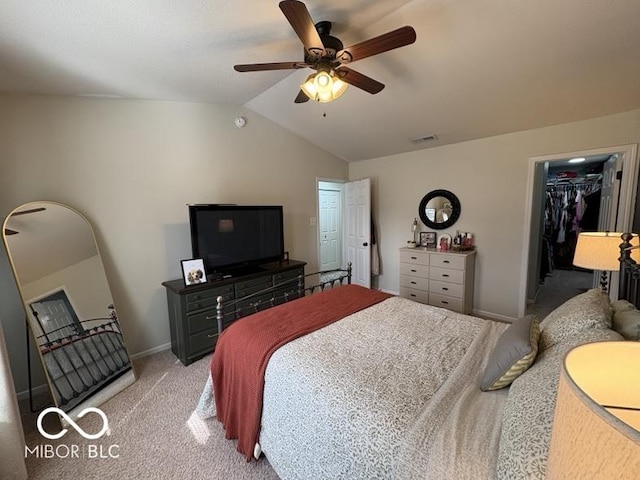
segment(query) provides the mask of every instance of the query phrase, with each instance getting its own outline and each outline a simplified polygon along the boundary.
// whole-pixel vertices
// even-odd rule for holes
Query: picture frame
[[[428,248],[436,248],[437,243],[436,242],[436,232],[428,231],[424,232],[420,232],[420,246]]]
[[[438,240],[438,248],[442,251],[446,251],[451,249],[453,245],[452,244],[452,239],[451,235],[444,233],[439,235]]]
[[[184,282],[186,286],[202,284],[207,283],[206,270],[205,271],[204,260],[201,258],[192,259],[182,260],[181,264]]]

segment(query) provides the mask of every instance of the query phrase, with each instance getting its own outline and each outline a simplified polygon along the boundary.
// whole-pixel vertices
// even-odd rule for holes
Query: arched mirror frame
[[[54,404],[70,418],[77,419],[86,407],[96,407],[134,382],[135,374],[121,331],[111,292],[93,228],[89,221],[77,210],[61,203],[50,201],[37,201],[18,206],[9,213],[3,223],[2,237],[16,282],[33,339],[41,359]],[[30,282],[23,282],[26,270],[19,265],[14,241],[7,238],[18,234],[21,229],[26,242],[29,229],[28,215],[20,216],[20,223],[11,219],[25,213],[37,215],[48,209],[62,216],[69,214],[67,224],[61,231],[72,224],[79,228],[86,227],[82,235],[85,241],[88,262],[93,266],[94,280],[97,287],[103,289],[94,296],[101,299],[98,318],[91,314],[90,319],[79,318],[76,307],[79,293],[59,281],[54,288],[46,287],[37,293],[25,289],[25,285],[39,281],[38,277],[30,278]],[[66,306],[71,320],[65,328],[75,328],[80,334],[69,332],[68,336],[57,338],[54,330],[43,329],[42,323],[38,321],[37,306],[41,299],[50,300]],[[82,278],[83,293],[91,291],[87,286],[90,278]],[[51,243],[47,243],[46,255],[56,256]],[[70,370],[65,374],[65,367],[58,361],[68,361]],[[67,425],[66,417],[60,416],[61,423]],[[58,352],[45,359],[45,355],[50,354],[57,348]],[[69,390],[61,394],[61,386]],[[68,379],[60,379],[68,374]],[[49,225],[49,230],[55,228]]]
[[[421,221],[428,227],[436,230],[440,230],[448,228],[454,225],[460,216],[461,210],[461,205],[457,196],[450,191],[441,189],[431,191],[424,196],[419,205],[418,212]],[[451,203],[452,211],[448,219],[442,222],[435,222],[428,218],[426,211],[429,202],[436,197],[444,197]]]

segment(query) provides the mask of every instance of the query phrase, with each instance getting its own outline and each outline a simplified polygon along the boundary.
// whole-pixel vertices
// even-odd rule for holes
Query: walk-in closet
[[[618,205],[612,206],[610,202],[612,196],[617,197],[617,193],[612,190],[615,186],[616,156],[602,156],[571,163],[569,160],[560,162],[550,162],[547,166],[544,187],[542,220],[539,233],[540,237],[541,251],[538,273],[538,288],[534,303],[529,305],[528,312],[538,314],[541,318],[569,298],[594,286],[592,271],[573,266],[573,258],[579,232],[607,230],[612,210],[614,215]]]

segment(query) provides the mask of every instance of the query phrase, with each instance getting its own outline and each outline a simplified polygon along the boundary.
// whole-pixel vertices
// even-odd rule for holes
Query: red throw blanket
[[[387,298],[392,295],[354,285],[344,285],[256,313],[233,323],[219,337],[211,363],[211,373],[213,382],[217,417],[224,425],[227,439],[238,439],[237,450],[250,461],[253,455],[254,447],[258,440],[261,420],[265,371],[270,357],[277,349],[290,341],[319,329]]]

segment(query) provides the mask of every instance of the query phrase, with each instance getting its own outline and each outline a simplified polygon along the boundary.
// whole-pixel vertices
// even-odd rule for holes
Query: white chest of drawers
[[[441,252],[420,247],[416,248],[405,248],[400,248],[400,296],[420,302],[467,314],[471,313],[473,306],[475,251],[453,252]]]

